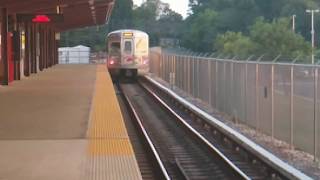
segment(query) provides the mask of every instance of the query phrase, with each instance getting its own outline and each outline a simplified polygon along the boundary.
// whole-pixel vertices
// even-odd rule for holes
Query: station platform
[[[104,65],[58,65],[54,67],[22,81],[15,82],[10,86],[0,88],[0,180],[41,180],[45,179],[60,180],[66,180],[81,179],[85,180],[124,179],[142,179],[134,153],[123,120],[111,80]]]

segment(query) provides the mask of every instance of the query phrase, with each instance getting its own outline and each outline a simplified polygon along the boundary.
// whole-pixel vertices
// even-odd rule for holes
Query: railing
[[[289,143],[293,147],[305,151],[314,155],[315,159],[320,159],[320,149],[319,142],[320,138],[319,105],[319,65],[310,65],[287,63],[261,62],[248,60],[242,61],[209,57],[204,57],[185,55],[178,55],[170,53],[164,53],[159,50],[151,50],[150,72],[170,83],[173,87],[181,89],[192,96],[205,102],[213,108],[231,116],[238,123],[243,123],[271,136]]]

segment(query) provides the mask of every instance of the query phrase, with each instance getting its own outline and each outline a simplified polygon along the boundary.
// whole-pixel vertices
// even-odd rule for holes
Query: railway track
[[[162,164],[164,170],[161,171],[168,175],[163,175],[168,179],[249,179],[247,176],[224,157],[223,157],[206,144],[200,143],[197,136],[178,121],[176,116],[159,105],[159,102],[154,99],[141,85],[135,84],[121,84],[120,86],[129,107],[138,120],[145,129],[158,155],[160,164]]]
[[[139,129],[139,138],[133,138],[138,141],[142,136],[144,140],[144,145],[148,150],[147,154],[154,168],[147,173],[142,170],[142,174],[147,174],[145,179],[290,179],[290,178],[262,159],[217,129],[195,113],[176,101],[166,93],[150,83],[145,78],[133,84],[120,84],[119,88],[122,94],[122,101],[125,102],[127,109],[131,115],[131,119],[134,119],[136,129]],[[146,167],[149,165],[143,164],[139,167]],[[141,146],[140,149],[146,149]],[[149,173],[153,173],[152,177]]]
[[[155,152],[150,148],[150,145],[146,136],[143,132],[142,128],[138,122],[138,119],[135,119],[135,115],[130,106],[126,100],[123,94],[119,90],[118,86],[115,86],[115,89],[120,106],[128,133],[131,143],[132,144],[142,177],[145,180],[158,180],[165,179],[162,172],[161,168],[158,163],[155,156]]]

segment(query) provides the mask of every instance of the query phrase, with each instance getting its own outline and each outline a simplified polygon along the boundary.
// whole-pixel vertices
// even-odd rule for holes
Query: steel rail
[[[156,161],[158,167],[161,171],[162,179],[171,180],[165,167],[152,141],[144,127],[141,120],[133,106],[132,103],[126,94],[122,93],[123,96],[129,110],[133,114],[134,118],[132,119],[135,119],[139,129],[143,136],[148,146],[152,152],[152,154],[154,157]],[[120,91],[123,92],[121,86],[119,86]]]
[[[230,160],[219,150],[213,145],[204,137],[191,126],[179,115],[168,105],[158,96],[149,88],[144,84],[140,82],[139,82],[142,87],[155,99],[168,111],[188,130],[190,132],[198,139],[200,140],[200,142],[204,144],[210,151],[215,153],[225,164],[229,166],[234,173],[240,178],[248,180],[248,179],[252,179],[249,177],[240,169]]]

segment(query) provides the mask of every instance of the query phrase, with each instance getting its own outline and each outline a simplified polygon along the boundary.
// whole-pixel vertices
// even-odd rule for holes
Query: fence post
[[[293,130],[294,126],[294,65],[299,58],[299,56],[293,60],[293,61],[291,65],[290,72],[290,79],[291,83],[290,92],[290,145],[291,149],[294,149],[294,134]]]
[[[274,70],[275,66],[274,68],[275,64],[273,63],[272,62],[271,73],[271,135],[273,140],[274,136]]]
[[[218,68],[219,64],[217,58],[215,61],[215,77],[216,79],[215,84],[216,94],[215,92],[216,96],[215,94],[216,103],[215,105],[217,110],[220,110],[218,104],[219,106],[219,97],[218,99],[219,95],[219,86],[218,88],[219,84]]]
[[[273,140],[274,137],[274,72],[275,64],[277,61],[281,56],[281,54],[279,55],[272,61],[271,74],[271,134]]]
[[[294,115],[293,113],[294,109],[294,80],[294,66],[292,63],[290,71],[291,84],[290,95],[290,141],[291,149],[293,149],[294,145],[294,136],[293,132]]]
[[[256,116],[257,124],[256,128],[259,132],[260,128],[260,119],[259,115],[260,117],[259,110],[260,110],[259,103],[260,102],[259,99],[259,63],[264,56],[263,54],[261,57],[260,55],[260,59],[259,57],[256,64],[256,80],[255,78],[256,82],[255,81],[256,89],[255,87],[256,91],[256,114],[255,112]]]
[[[259,65],[257,61],[256,68],[256,84],[255,82],[256,88],[255,87],[256,91],[256,116],[257,124],[256,129],[258,130],[260,129],[259,126],[260,126],[259,122],[260,124],[259,119],[260,119],[259,116]]]
[[[174,58],[173,61],[173,86],[174,88],[177,84],[177,71],[176,67],[177,63],[177,58],[175,54],[173,57]]]
[[[159,73],[159,77],[163,79],[162,76],[163,78],[163,68],[164,54],[161,54],[159,63],[160,65]]]
[[[212,79],[211,68],[212,70],[211,63],[211,59],[207,59],[208,67],[209,84],[209,103],[212,108]]]
[[[184,74],[182,74],[184,83],[184,88],[183,88],[188,94],[188,89],[187,85],[188,79],[188,71],[187,67],[188,65],[188,61],[187,57],[183,55],[182,58],[184,66]]]
[[[226,94],[227,85],[226,78],[227,80],[226,73],[226,63],[224,60],[223,65],[223,92],[222,90],[223,94],[223,111],[226,112],[227,110],[227,92]]]
[[[248,115],[247,111],[248,107],[247,108],[248,104],[248,91],[247,93],[248,89],[248,63],[251,59],[251,58],[255,56],[252,55],[247,58],[249,59],[246,59],[245,66],[245,117],[246,121],[248,121],[248,117],[247,113]]]
[[[317,143],[318,139],[317,135],[318,133],[318,124],[317,120],[318,114],[318,96],[317,92],[318,90],[318,69],[317,65],[313,65],[314,67],[314,159],[315,163],[317,160],[317,156],[318,142]]]
[[[190,95],[192,94],[191,91],[191,58],[192,57],[188,56],[188,68],[187,66],[188,70],[188,83],[187,81],[188,85],[188,91]]]
[[[233,87],[234,83],[234,63],[237,63],[232,61],[230,64],[231,68],[230,66],[230,77],[231,75],[230,79],[231,77],[230,82],[230,91],[228,92],[231,92],[230,96],[226,96],[228,97],[228,102],[230,110],[230,113],[234,113],[234,104],[236,104],[231,101],[235,99],[234,96],[234,92],[235,92]],[[237,121],[238,117],[234,118],[236,119],[236,123],[238,123]],[[234,117],[236,114],[236,117],[238,113],[234,114]],[[235,60],[234,58],[233,60]]]
[[[200,58],[202,57],[198,57],[197,60],[197,97],[195,97],[201,99],[200,96]]]

